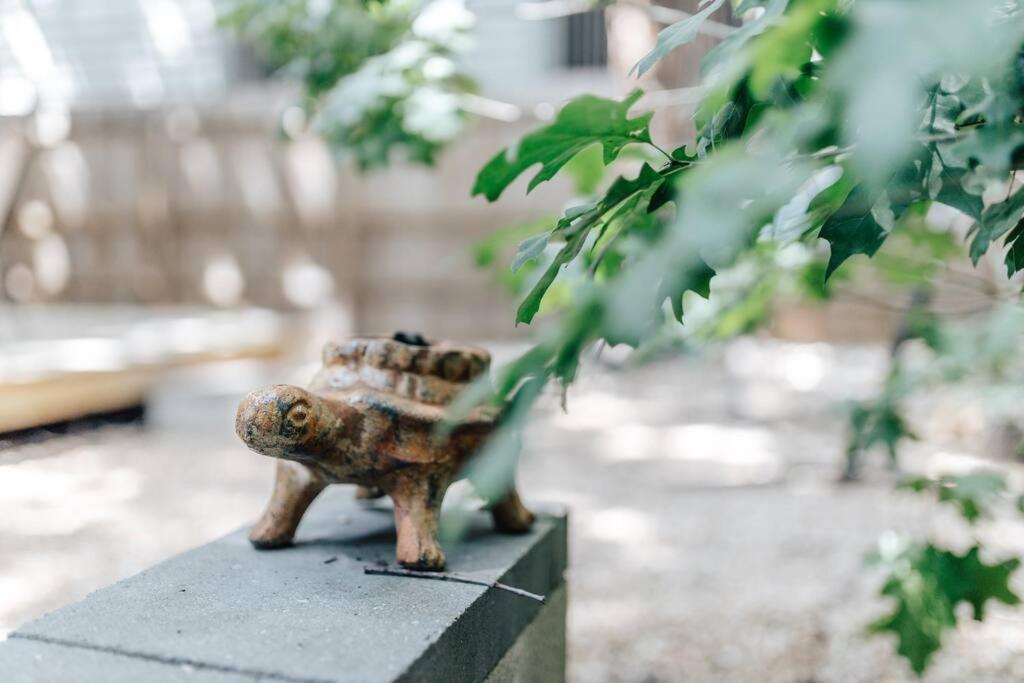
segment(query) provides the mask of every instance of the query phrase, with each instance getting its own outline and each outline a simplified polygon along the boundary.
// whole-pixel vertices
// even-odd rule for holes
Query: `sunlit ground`
[[[704,359],[684,359],[621,372],[613,371],[615,353],[590,366],[570,395],[566,414],[553,395],[529,430],[521,486],[527,499],[561,501],[571,509],[570,676],[575,681],[859,681],[911,680],[889,641],[864,636],[862,627],[885,609],[875,595],[878,579],[861,568],[862,556],[886,529],[939,534],[955,543],[968,542],[955,517],[890,489],[896,477],[876,453],[861,484],[836,484],[845,430],[838,401],[869,394],[885,368],[885,350],[742,340]],[[269,488],[272,463],[243,449],[230,432],[234,403],[247,388],[270,381],[300,381],[306,370],[240,363],[179,374],[158,388],[145,427],[115,427],[4,449],[0,459],[0,632],[245,523],[259,512]],[[929,681],[1003,681],[1024,679],[1024,612],[991,608],[991,622],[964,627],[935,662]],[[983,443],[984,425],[963,420],[970,406],[944,406],[937,399],[926,437],[907,451],[906,467],[939,471],[976,464],[963,443]],[[1006,520],[989,532],[995,547],[1024,549],[1021,523]]]

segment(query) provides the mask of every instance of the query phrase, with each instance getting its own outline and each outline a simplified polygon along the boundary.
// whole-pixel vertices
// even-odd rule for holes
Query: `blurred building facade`
[[[296,95],[289,85],[267,77],[257,60],[222,34],[215,24],[221,3],[210,0],[5,0],[0,6],[0,204],[0,297],[14,303],[66,302],[160,304],[252,305],[283,309],[336,309],[352,329],[370,333],[406,328],[453,336],[502,337],[513,333],[511,302],[491,274],[477,269],[470,258],[471,245],[497,228],[560,211],[570,199],[568,186],[557,181],[526,196],[516,187],[494,205],[468,197],[475,174],[491,155],[554,112],[554,105],[583,90],[616,96],[631,86],[624,81],[630,65],[652,44],[658,26],[642,6],[580,14],[571,6],[544,1],[528,7],[516,0],[473,0],[478,48],[469,66],[487,97],[510,105],[479,121],[443,155],[436,170],[397,163],[387,171],[361,176],[336,160],[319,139],[305,135],[282,135],[282,114]],[[695,83],[697,58],[711,39],[703,37],[654,76],[673,85]],[[687,125],[684,106],[661,125]]]

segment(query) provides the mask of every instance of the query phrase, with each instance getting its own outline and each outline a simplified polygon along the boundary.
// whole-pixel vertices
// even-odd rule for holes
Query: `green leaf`
[[[908,660],[914,671],[920,675],[925,670],[932,655],[940,648],[945,631],[954,629],[956,625],[955,607],[962,602],[970,603],[975,620],[983,620],[986,602],[993,599],[1008,605],[1020,604],[1020,599],[1009,587],[1010,577],[1020,564],[1018,559],[987,565],[980,557],[980,547],[976,545],[962,555],[927,544],[922,546],[910,546],[894,556],[882,558],[888,567],[890,577],[882,589],[882,594],[896,601],[893,613],[869,625],[869,630],[875,633],[891,632],[898,638],[898,652]]]
[[[844,167],[842,176],[813,199],[807,211],[816,217],[826,216],[818,236],[830,243],[831,251],[826,273],[827,280],[845,260],[860,253],[871,258],[888,237],[893,226],[916,202],[920,203],[924,191],[922,167],[918,159],[911,157],[880,183],[857,182],[849,168]],[[926,151],[921,147],[919,153]]]
[[[737,83],[734,88],[713,93],[704,97],[694,115],[694,119],[701,130],[695,148],[696,158],[706,158],[709,152],[713,152],[716,146],[727,140],[737,138],[743,134],[751,124],[752,113],[757,105],[750,92],[748,81],[744,79]]]
[[[630,73],[636,72],[638,77],[642,76],[661,59],[676,48],[693,41],[697,36],[703,23],[707,20],[710,15],[724,4],[724,0],[714,0],[698,12],[665,28],[658,33],[656,46],[634,66]]]
[[[882,595],[895,599],[896,606],[892,614],[869,625],[869,631],[873,633],[891,632],[898,638],[897,652],[908,660],[913,670],[919,675],[924,672],[932,655],[941,648],[943,632],[955,627],[955,614],[947,599],[930,584],[917,575],[901,579],[892,579],[882,588]]]
[[[673,183],[661,183],[652,195],[651,200],[648,206],[648,212],[653,213],[663,206],[676,199],[677,189]]]
[[[549,240],[549,233],[544,233],[528,238],[519,244],[517,252],[511,267],[513,272],[518,271],[525,263],[538,257],[544,252]]]
[[[572,261],[579,253],[589,232],[589,228],[579,230],[567,241],[537,282],[521,303],[517,311],[516,324],[524,323],[529,324],[537,314],[545,294],[554,282],[563,266]]]
[[[613,182],[603,197],[594,207],[594,211],[600,213],[606,213],[628,198],[640,192],[651,188],[656,185],[660,186],[670,171],[659,171],[645,163],[641,168],[636,178],[630,179],[620,176]]]
[[[949,168],[942,164],[939,176],[941,183],[941,188],[935,197],[935,201],[960,211],[968,216],[977,220],[981,218],[983,210],[983,202],[980,196],[968,193],[963,187],[962,181],[967,172],[963,169]]]
[[[807,213],[816,215],[819,220],[833,213],[841,207],[857,184],[851,179],[851,173],[844,168],[842,174],[832,183],[820,191],[811,201],[808,206]]]
[[[933,488],[935,483],[934,480],[924,476],[905,479],[897,484],[897,489],[902,489],[911,491],[917,493],[921,493],[929,490]]]
[[[517,311],[516,322],[530,324],[539,310],[544,296],[556,279],[562,267],[576,258],[591,230],[599,224],[613,219],[607,215],[628,199],[644,191],[652,195],[665,181],[666,176],[674,170],[667,168],[663,174],[645,163],[635,179],[618,177],[609,188],[604,197],[591,207],[576,207],[567,211],[565,216],[558,222],[552,233],[566,236],[566,243],[521,303]]]
[[[973,236],[969,251],[972,261],[976,264],[988,250],[991,242],[1012,231],[1021,221],[1024,210],[1024,192],[1018,191],[1001,203],[989,206],[983,212],[980,221],[972,228]]]
[[[870,192],[863,183],[852,190],[841,207],[826,219],[818,236],[828,241],[832,250],[826,271],[826,279],[846,260],[854,255],[861,254],[872,256],[882,244],[887,236],[887,232],[878,222],[873,214],[873,209],[878,199],[877,195]]]
[[[473,259],[477,266],[483,268],[493,265],[505,250],[531,236],[550,225],[553,219],[549,217],[525,223],[512,225],[494,230],[491,234],[475,243],[472,248]]]
[[[807,0],[794,6],[787,16],[787,20],[770,28],[757,43],[752,44],[753,52],[750,76],[750,88],[756,99],[767,99],[773,86],[780,80],[792,81],[801,75],[801,66],[811,61],[812,51],[811,40],[817,25],[825,19],[824,8],[829,4],[824,0]]]
[[[1005,474],[997,472],[974,472],[962,475],[945,475],[937,479],[922,477],[911,479],[901,483],[899,487],[917,492],[935,491],[940,502],[948,503],[957,507],[964,519],[972,524],[989,515],[989,506],[1007,487]]]
[[[581,196],[591,195],[596,192],[605,174],[605,167],[602,161],[601,149],[596,146],[590,146],[575,156],[565,165],[565,170],[572,178],[575,184],[574,191]]]
[[[959,508],[963,517],[971,523],[988,514],[987,508],[990,502],[1006,489],[1006,479],[1003,474],[996,472],[979,472],[957,476],[943,477],[940,482],[939,495],[940,501],[953,503]]]
[[[1004,261],[1007,268],[1007,276],[1012,277],[1019,271],[1024,269],[1024,233],[1024,223],[1018,223],[1006,238],[1006,244],[1008,248]]]
[[[983,621],[985,605],[988,600],[993,599],[1008,605],[1020,604],[1020,599],[1009,586],[1010,578],[1021,562],[1016,558],[990,565],[985,564],[980,558],[980,547],[976,545],[970,549],[962,556],[930,546],[926,547],[925,554],[921,567],[934,574],[942,592],[946,594],[951,603],[955,605],[962,601],[971,605],[974,620]]]
[[[543,375],[544,368],[553,358],[555,351],[550,344],[539,344],[534,346],[510,363],[502,367],[495,373],[494,394],[498,399],[503,401],[508,400],[514,390],[519,386],[522,379],[530,377]]]
[[[760,17],[745,22],[730,35],[709,50],[702,60],[700,68],[702,78],[719,70],[727,70],[731,67],[746,66],[750,59],[744,53],[749,43],[778,22],[788,7],[789,0],[767,0],[741,4],[742,12],[739,7],[736,11],[737,16],[755,6],[762,6],[765,10]]]
[[[547,378],[540,375],[531,377],[519,385],[503,406],[502,419],[497,429],[480,450],[464,467],[462,474],[472,482],[475,493],[489,503],[498,502],[512,487],[521,449],[521,430],[530,410],[541,394],[547,382]]]
[[[580,356],[586,345],[590,341],[589,332],[589,323],[594,320],[599,319],[601,315],[601,307],[597,302],[590,300],[575,311],[572,317],[575,321],[581,321],[585,324],[569,324],[563,331],[559,345],[559,349],[549,368],[553,376],[558,378],[564,388],[568,387],[574,379],[580,362]],[[565,398],[563,393],[563,408]]]
[[[537,164],[541,164],[541,168],[528,184],[528,192],[541,183],[551,179],[572,158],[590,146],[600,144],[603,150],[603,161],[606,166],[614,160],[625,145],[632,143],[650,143],[648,126],[652,113],[629,118],[628,111],[642,95],[642,90],[637,90],[621,101],[610,100],[588,95],[575,98],[563,107],[552,124],[526,135],[515,149],[504,149],[488,162],[478,175],[472,192],[473,196],[482,194],[490,201],[495,201],[510,184],[526,171]]]
[[[912,432],[899,412],[896,404],[888,396],[883,396],[880,400],[855,404],[850,415],[851,434],[847,453],[860,453],[876,446],[884,446],[891,460],[896,461],[898,444],[905,439],[916,439],[916,435]]]
[[[1024,145],[1024,131],[1018,126],[995,126],[988,125],[980,127],[967,137],[949,146],[949,154],[955,158],[969,159],[997,174],[1004,174],[1013,168],[1015,159]]]
[[[674,317],[678,322],[682,323],[684,313],[682,300],[686,291],[693,291],[707,300],[710,295],[710,282],[716,272],[699,257],[696,264],[680,275],[668,274],[662,281],[657,299],[659,303],[667,298],[671,305]]]

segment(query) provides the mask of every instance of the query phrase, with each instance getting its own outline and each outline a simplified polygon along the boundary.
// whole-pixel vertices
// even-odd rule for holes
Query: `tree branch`
[[[543,603],[547,597],[494,581],[481,580],[454,573],[418,571],[394,567],[364,566],[364,575],[379,575],[427,579],[470,584],[484,586],[502,590]]]

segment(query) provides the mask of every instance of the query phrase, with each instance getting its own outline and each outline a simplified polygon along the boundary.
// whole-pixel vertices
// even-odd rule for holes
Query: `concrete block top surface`
[[[324,493],[304,519],[292,548],[258,552],[246,541],[245,529],[179,556],[21,627],[0,648],[0,670],[18,671],[30,664],[40,671],[48,657],[61,662],[105,656],[130,657],[165,666],[167,677],[145,676],[146,680],[182,680],[182,672],[209,673],[209,681],[243,679],[310,681],[482,680],[542,606],[536,601],[489,587],[440,581],[364,574],[364,566],[393,562],[394,528],[390,509],[361,507],[351,500],[351,489],[336,486]],[[566,564],[566,521],[563,511],[541,514],[531,533],[507,536],[494,532],[483,514],[473,520],[461,542],[448,545],[449,571],[546,595],[561,585]],[[52,676],[25,680],[91,680],[60,677],[57,663]],[[58,657],[44,646],[63,648]],[[38,650],[25,650],[28,642]]]
[[[184,663],[160,661],[86,648],[55,644],[20,638],[0,644],[0,679],[5,683],[59,683],[70,682],[81,683],[97,681],[108,683],[250,683],[254,678],[250,675],[197,667]]]

